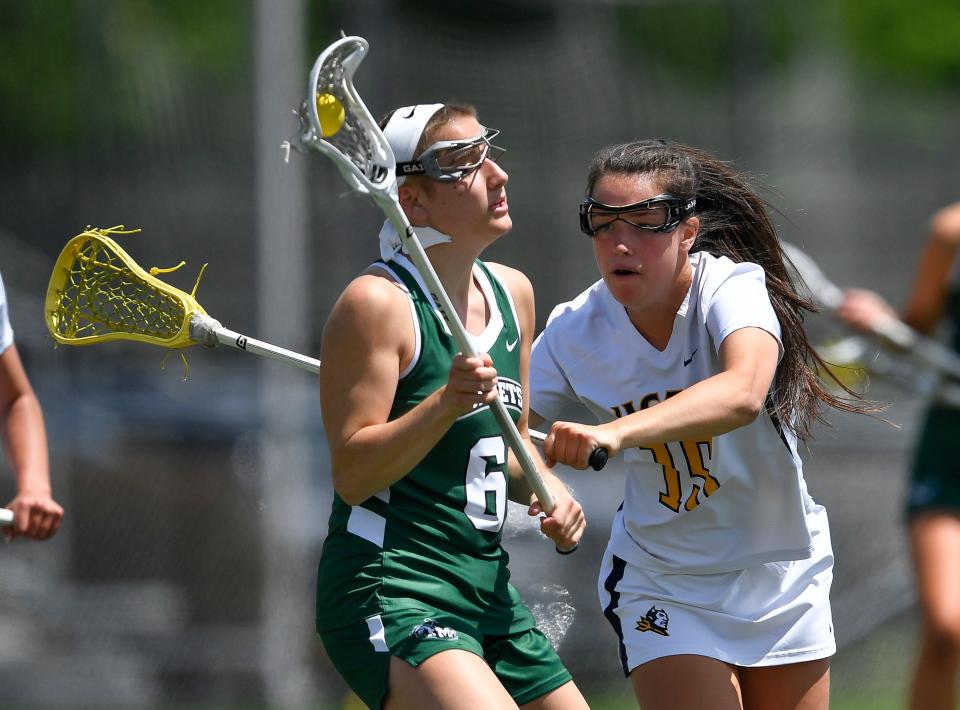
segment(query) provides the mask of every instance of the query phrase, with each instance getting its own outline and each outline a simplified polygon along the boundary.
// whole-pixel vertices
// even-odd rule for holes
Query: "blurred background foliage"
[[[0,102],[5,156],[9,161],[74,155],[86,139],[100,144],[106,126],[141,140],[149,139],[160,117],[150,116],[150,91],[152,82],[163,82],[169,90],[202,94],[218,86],[243,84],[248,79],[249,6],[229,0],[212,0],[208,2],[131,0],[116,2],[77,2],[73,0],[9,1],[0,4]]]
[[[0,6],[0,114],[5,160],[27,160],[43,154],[55,156],[77,150],[81,134],[100,133],[108,123],[143,139],[151,134],[152,123],[144,116],[150,100],[143,93],[143,78],[154,77],[193,95],[246,84],[249,77],[250,5],[232,0],[88,0],[5,0]],[[960,89],[960,4],[951,0],[929,0],[907,3],[896,0],[825,0],[752,2],[684,1],[625,2],[616,6],[618,37],[625,47],[644,54],[670,57],[670,70],[679,81],[710,85],[731,76],[738,58],[738,45],[748,34],[751,45],[762,47],[769,69],[784,69],[799,40],[798,32],[831,33],[854,61],[854,67],[872,80],[930,89]],[[550,1],[501,2],[433,4],[442,14],[480,19],[510,13],[512,22],[549,15]],[[338,4],[321,0],[308,3],[311,57],[325,45],[330,35],[328,5]],[[429,13],[431,2],[397,0],[400,4]],[[109,85],[111,99],[101,99]]]
[[[914,3],[907,3],[896,0],[838,0],[838,30],[861,68],[872,73],[876,80],[909,85],[919,85],[928,89],[960,90],[960,4],[951,0],[926,0]]]

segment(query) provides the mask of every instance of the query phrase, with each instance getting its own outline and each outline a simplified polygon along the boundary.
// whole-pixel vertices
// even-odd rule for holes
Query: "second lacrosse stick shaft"
[[[271,359],[295,366],[314,374],[318,374],[321,366],[320,360],[250,337],[224,327],[216,320],[208,316],[196,315],[191,322],[191,337],[199,343],[208,346],[225,345]],[[546,438],[546,434],[530,428],[529,435],[534,444],[542,445]],[[591,460],[592,467],[596,470],[600,470],[606,462],[605,457],[601,463]],[[502,424],[498,418],[498,424]]]
[[[224,327],[216,320],[207,316],[195,315],[191,321],[190,330],[191,338],[204,345],[211,346],[219,344],[226,345],[272,359],[299,367],[315,374],[319,373],[321,361],[299,353],[258,340]]]

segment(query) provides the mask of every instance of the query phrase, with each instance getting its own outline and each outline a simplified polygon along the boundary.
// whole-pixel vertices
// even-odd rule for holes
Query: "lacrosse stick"
[[[296,366],[314,374],[319,374],[321,361],[226,329],[207,315],[194,297],[148,274],[107,234],[120,233],[121,228],[89,229],[69,242],[58,259],[47,295],[46,310],[47,325],[57,342],[73,345],[86,345],[113,340],[135,340],[169,348],[181,348],[202,344],[213,347],[220,343]],[[541,445],[547,436],[542,432],[530,430],[531,439]],[[0,523],[6,514],[0,508]]]
[[[45,321],[56,342],[71,345],[87,345],[114,340],[135,340],[174,349],[200,344],[210,347],[223,344],[258,355],[295,365],[315,373],[319,370],[319,361],[227,329],[207,314],[194,297],[200,277],[189,295],[145,271],[108,235],[138,232],[121,226],[107,229],[88,228],[67,243],[54,266],[45,301]],[[170,270],[151,269],[152,274]]]
[[[0,526],[8,526],[13,524],[14,520],[14,515],[12,511],[8,509],[4,508],[0,508]]]
[[[300,138],[302,144],[318,151],[331,159],[348,184],[356,191],[369,196],[385,214],[400,236],[403,246],[435,297],[461,352],[469,356],[476,356],[475,349],[410,223],[399,204],[395,157],[390,145],[353,85],[353,75],[366,54],[369,46],[364,38],[353,36],[337,40],[321,53],[311,69],[306,99],[299,112],[302,127]],[[508,444],[515,454],[534,493],[548,515],[555,504],[500,397],[491,404],[491,409]],[[341,113],[331,127],[329,115],[319,116],[318,98],[328,107],[332,105]],[[606,452],[598,448],[592,456],[606,458]]]
[[[917,363],[943,377],[960,380],[960,356],[948,348],[916,331],[895,317],[888,317],[877,322],[872,332],[886,348],[909,354]],[[797,273],[805,283],[814,301],[831,311],[835,311],[844,301],[843,291],[827,277],[814,260],[796,246],[782,241],[783,249]],[[937,396],[942,401],[960,406],[960,387],[950,382],[940,382]],[[846,344],[847,350],[856,344],[856,340]]]

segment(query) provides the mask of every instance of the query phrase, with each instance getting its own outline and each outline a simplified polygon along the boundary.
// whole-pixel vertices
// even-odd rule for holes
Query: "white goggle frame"
[[[494,145],[490,142],[501,132],[497,129],[485,127],[480,135],[470,138],[437,142],[430,145],[414,160],[396,163],[396,177],[405,177],[421,175],[440,182],[455,182],[464,178],[479,168],[487,158],[496,162],[507,150]],[[475,152],[478,145],[482,149],[478,157]],[[457,159],[460,154],[463,158],[463,162]]]

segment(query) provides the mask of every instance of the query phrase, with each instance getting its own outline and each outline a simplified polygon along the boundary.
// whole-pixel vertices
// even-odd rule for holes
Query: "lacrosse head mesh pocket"
[[[171,348],[179,348],[197,344],[190,336],[190,321],[195,314],[206,315],[204,310],[191,295],[153,276],[142,268],[108,235],[112,233],[124,233],[123,228],[99,229],[89,228],[69,241],[62,251],[54,267],[45,300],[45,321],[56,342],[72,345],[85,345],[114,340],[133,340]]]
[[[330,45],[317,59],[310,73],[307,96],[298,112],[301,125],[300,141],[305,146],[326,154],[332,158],[343,176],[357,189],[362,192],[389,190],[395,181],[395,157],[379,127],[353,86],[353,75],[368,50],[368,42],[360,37],[352,36],[343,38]],[[317,105],[317,97],[334,97],[343,108],[343,122],[335,133],[325,137]]]

